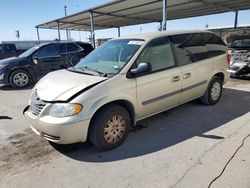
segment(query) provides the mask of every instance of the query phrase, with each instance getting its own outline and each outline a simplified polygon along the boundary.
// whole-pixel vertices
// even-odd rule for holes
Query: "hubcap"
[[[214,101],[218,100],[219,96],[220,98],[221,89],[220,84],[221,83],[215,82],[212,87],[211,92],[211,96]]]
[[[28,84],[29,80],[28,75],[24,73],[17,73],[16,75],[15,73],[13,80],[15,85],[21,87],[26,86]]]
[[[124,136],[126,127],[126,123],[125,119],[121,116],[120,115],[116,115],[109,119],[106,124],[104,130],[104,137],[107,142],[111,144],[117,143],[120,139]]]

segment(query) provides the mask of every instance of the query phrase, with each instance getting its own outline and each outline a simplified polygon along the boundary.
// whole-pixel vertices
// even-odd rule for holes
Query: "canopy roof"
[[[162,0],[117,0],[74,14],[51,21],[35,26],[39,28],[53,29],[57,29],[59,24],[60,29],[80,30],[87,31],[91,30],[90,17],[90,12],[94,13],[93,14],[94,28],[96,30],[100,29],[115,28],[132,25],[148,23],[153,22],[158,22],[162,21],[162,7],[163,5]],[[167,20],[179,19],[184,18],[213,14],[239,10],[250,9],[250,0],[167,0]]]

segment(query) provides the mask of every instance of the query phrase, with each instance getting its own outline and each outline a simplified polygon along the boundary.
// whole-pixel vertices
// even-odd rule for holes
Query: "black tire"
[[[14,88],[21,89],[19,88],[24,88],[30,85],[31,81],[31,77],[29,73],[28,72],[24,70],[19,69],[14,71],[10,74],[10,76],[9,80],[12,87]],[[19,81],[18,83],[18,78],[19,74],[21,77]],[[23,80],[21,79],[22,77],[23,79]]]
[[[213,105],[217,103],[219,102],[217,101],[219,101],[222,94],[222,89],[223,81],[218,76],[214,76],[210,81],[207,89],[205,93],[200,99],[203,104],[209,105]],[[213,95],[214,91],[217,94]],[[215,88],[216,87],[218,88]]]
[[[92,121],[91,122],[89,134],[89,138],[93,145],[100,149],[101,150],[109,150],[117,147],[123,143],[127,136],[130,128],[131,123],[130,116],[126,109],[119,105],[112,104],[107,106],[102,109],[94,116]],[[111,121],[113,121],[115,117],[117,117],[120,122],[120,124],[125,124],[121,126],[120,125],[120,130],[118,134],[117,130],[119,127],[113,127],[117,125],[113,125],[111,126],[107,124],[114,123]],[[109,143],[115,140],[112,136],[117,138],[116,142],[112,143]],[[107,130],[110,129],[110,134],[107,134]],[[116,136],[120,133],[122,134],[122,136]],[[108,138],[111,133],[110,139],[108,139]],[[119,120],[120,117],[123,121]]]

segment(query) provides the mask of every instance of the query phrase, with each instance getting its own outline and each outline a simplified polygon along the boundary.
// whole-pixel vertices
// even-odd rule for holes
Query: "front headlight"
[[[75,115],[79,113],[82,109],[83,108],[81,104],[79,104],[73,103],[75,104],[67,103],[56,103],[54,104],[53,104],[50,110],[49,115],[55,117],[67,117]]]

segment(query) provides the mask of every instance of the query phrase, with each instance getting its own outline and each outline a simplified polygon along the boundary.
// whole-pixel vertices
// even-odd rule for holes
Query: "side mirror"
[[[39,60],[38,56],[35,54],[33,57],[33,62],[36,64],[38,64],[38,60]]]
[[[151,70],[151,64],[148,62],[142,62],[140,63],[139,63],[138,67],[134,69],[130,69],[132,70],[130,72],[132,76],[139,75],[143,74],[144,73],[150,72]]]

